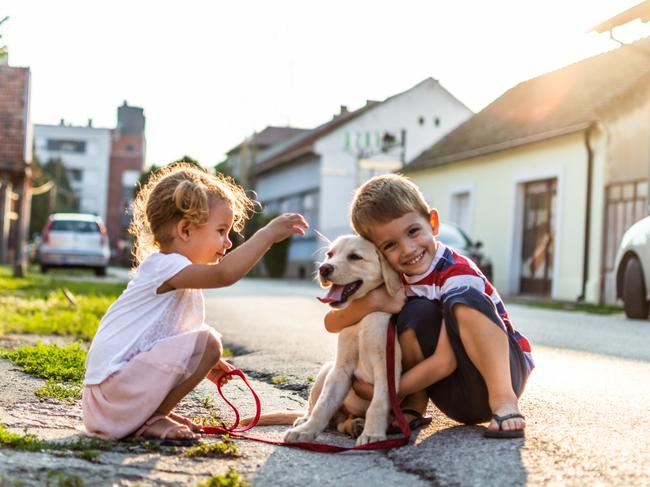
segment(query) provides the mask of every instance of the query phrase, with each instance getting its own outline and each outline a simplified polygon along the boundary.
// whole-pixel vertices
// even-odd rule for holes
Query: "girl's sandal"
[[[144,434],[150,426],[164,419],[170,419],[164,415],[155,415],[148,419],[134,435],[137,438],[141,438],[158,443],[162,446],[190,446],[198,443],[198,439],[194,438],[176,439],[167,439],[168,434],[173,431],[177,431],[180,429],[184,429],[189,431],[185,425],[172,425],[163,430],[162,434],[159,436],[144,436]]]

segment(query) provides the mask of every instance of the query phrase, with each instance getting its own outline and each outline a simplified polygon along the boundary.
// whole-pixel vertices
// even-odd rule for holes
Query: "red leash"
[[[387,338],[386,357],[387,374],[390,404],[403,434],[402,438],[391,439],[370,443],[360,446],[348,447],[312,442],[290,442],[274,441],[241,434],[251,429],[258,423],[261,413],[261,403],[259,398],[240,369],[235,369],[228,372],[223,376],[239,376],[248,387],[254,398],[256,405],[256,413],[254,419],[242,429],[238,429],[240,417],[238,410],[223,394],[220,383],[216,383],[219,393],[223,399],[231,408],[235,415],[235,422],[230,426],[225,427],[215,426],[203,426],[203,431],[208,434],[228,434],[230,437],[255,441],[270,444],[297,448],[324,453],[335,453],[349,451],[380,450],[396,448],[408,444],[410,435],[410,429],[400,409],[395,388],[395,352],[394,348],[395,340],[395,325],[391,319],[388,328]]]

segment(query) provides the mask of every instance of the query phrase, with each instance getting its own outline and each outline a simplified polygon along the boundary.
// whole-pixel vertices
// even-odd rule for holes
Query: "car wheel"
[[[106,267],[95,267],[94,270],[96,276],[106,276]]]
[[[631,258],[626,262],[623,280],[623,287],[622,298],[624,302],[624,308],[626,316],[633,319],[647,319],[649,312],[649,305],[646,299],[646,287],[644,281],[643,269],[638,259]]]

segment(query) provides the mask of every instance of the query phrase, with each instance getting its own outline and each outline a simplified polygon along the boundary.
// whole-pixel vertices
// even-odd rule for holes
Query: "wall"
[[[432,206],[439,209],[443,222],[450,211],[451,193],[458,187],[469,188],[472,193],[471,198],[470,235],[484,243],[484,251],[494,261],[494,283],[502,294],[516,294],[519,290],[518,286],[521,258],[521,239],[523,215],[523,183],[553,177],[557,177],[557,188],[553,279],[551,297],[555,299],[574,301],[581,293],[583,270],[587,157],[583,133],[579,132],[558,138],[481,157],[408,174],[420,187]],[[602,220],[602,192],[604,165],[604,137],[597,133],[595,143],[596,156],[594,162],[594,193],[592,199],[591,246],[587,292],[587,301],[595,302],[598,298]]]
[[[107,218],[107,203],[109,168],[109,163],[111,148],[111,129],[63,125],[34,124],[34,135],[35,151],[42,165],[50,159],[61,158],[68,169],[82,171],[82,178],[79,182],[71,179],[71,186],[80,199],[80,211],[99,215],[105,222]],[[48,139],[55,140],[71,140],[86,142],[84,153],[78,153],[48,149],[47,144]]]
[[[322,155],[321,177],[320,218],[321,231],[331,239],[339,235],[351,232],[349,221],[349,207],[356,187],[373,175],[388,172],[388,170],[362,171],[357,168],[358,154],[354,145],[352,150],[346,150],[346,140],[354,139],[357,134],[374,133],[378,131],[390,131],[399,135],[402,129],[406,129],[405,161],[411,160],[472,115],[471,111],[455,98],[436,81],[432,79],[427,79],[410,90],[390,98],[317,141],[315,145],[316,152]],[[386,154],[378,153],[363,156],[363,159],[374,161],[387,160],[398,161],[402,158],[401,149],[395,149]],[[438,125],[434,124],[437,117]]]

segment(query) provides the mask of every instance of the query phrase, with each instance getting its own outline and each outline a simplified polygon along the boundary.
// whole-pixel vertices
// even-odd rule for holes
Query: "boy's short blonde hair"
[[[387,174],[372,178],[355,191],[351,207],[351,221],[353,229],[364,238],[370,239],[370,228],[376,224],[383,224],[400,217],[411,212],[417,212],[425,218],[429,219],[430,210],[419,188],[408,178],[399,174]]]

